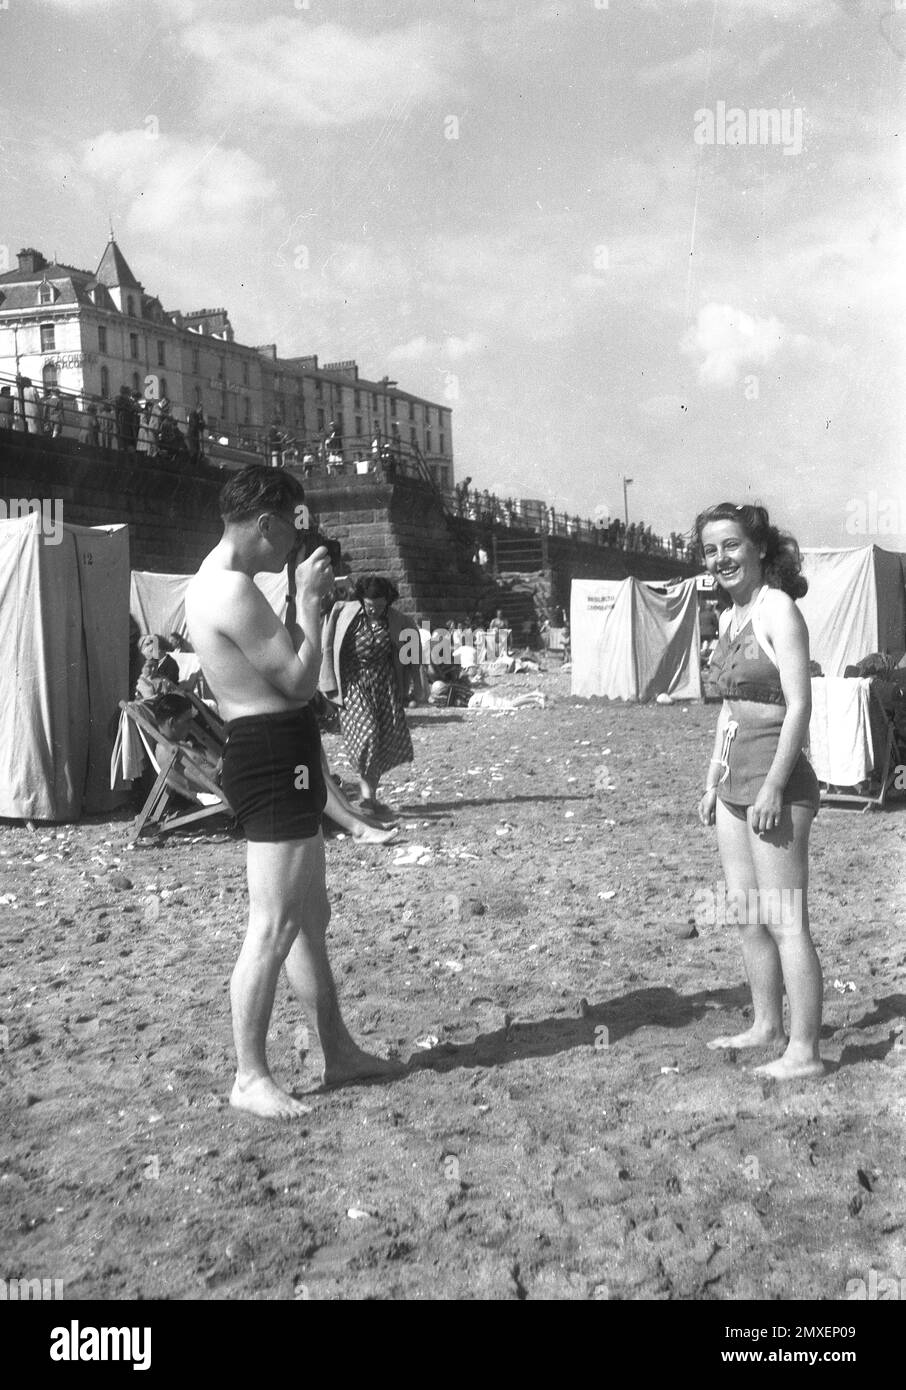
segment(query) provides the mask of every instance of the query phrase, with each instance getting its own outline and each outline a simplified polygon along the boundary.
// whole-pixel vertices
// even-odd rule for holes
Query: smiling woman
[[[713,1039],[709,1047],[740,1049],[768,1047],[783,1040],[783,985],[790,1002],[790,1039],[784,1055],[756,1070],[775,1077],[818,1076],[824,1071],[818,1049],[823,976],[809,932],[807,904],[808,837],[819,804],[817,779],[802,749],[807,735],[811,706],[808,631],[794,601],[806,593],[796,540],[773,527],[763,506],[722,503],[699,514],[694,528],[706,567],[733,603],[723,614],[706,684],[723,699],[706,786],[698,807],[702,825],[716,824],[726,890],[744,893],[755,906],[740,919],[743,954],[754,1003],[754,1025],[745,1033]],[[794,904],[779,922],[770,908],[776,900]]]

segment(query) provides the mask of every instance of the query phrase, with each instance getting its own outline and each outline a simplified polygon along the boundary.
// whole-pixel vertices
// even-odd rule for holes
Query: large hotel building
[[[354,360],[319,365],[317,356],[280,358],[276,345],[247,346],[235,341],[227,310],[169,311],[137,281],[112,235],[94,273],[47,260],[33,247],[18,252],[18,267],[0,275],[0,384],[24,375],[45,392],[54,388],[81,401],[113,399],[123,385],[142,395],[169,398],[176,420],[184,421],[190,408],[201,405],[208,428],[257,445],[274,425],[301,449],[315,450],[334,425],[347,457],[368,457],[374,437],[419,452],[439,487],[453,487],[451,408],[402,391],[388,376],[374,382],[360,377]]]

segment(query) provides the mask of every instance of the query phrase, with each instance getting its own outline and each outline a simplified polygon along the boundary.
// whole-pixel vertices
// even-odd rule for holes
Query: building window
[[[139,338],[137,333],[130,333],[129,337],[130,341],[130,354],[133,359],[138,359],[139,355]]]
[[[165,344],[164,340],[157,340],[157,364],[160,366],[166,366],[165,355]]]
[[[140,392],[140,380],[137,372],[133,372],[132,377],[132,388],[136,393]]]
[[[354,390],[354,407],[357,411],[361,409],[361,394],[360,390]]]
[[[218,380],[223,381],[225,380],[225,358],[220,358],[218,365]]]
[[[363,437],[363,422],[361,416],[356,416],[355,421],[355,431],[357,439]]]
[[[317,410],[317,429],[319,434],[324,432],[325,428],[325,413],[322,407]]]
[[[439,451],[442,455],[446,453],[445,444],[445,435],[441,430],[439,437]]]
[[[56,390],[58,383],[58,371],[56,363],[46,363],[43,368],[43,385],[45,394],[52,390]]]
[[[126,314],[131,317],[134,316],[134,302],[133,298],[130,294],[126,299]]]
[[[319,378],[315,384],[316,397],[319,401],[323,400],[323,383]]]
[[[251,425],[251,402],[249,397],[244,397],[243,402],[243,418],[246,425]]]
[[[196,407],[202,407],[202,392],[200,387],[196,385],[194,388],[194,398]]]
[[[98,327],[98,347],[100,352],[106,354],[107,352],[107,331],[106,326],[100,325]]]
[[[343,411],[338,411],[335,418],[337,429],[337,433],[342,437],[344,433],[344,422]]]
[[[415,427],[411,425],[410,430],[410,442],[413,448],[417,448],[417,431]]]
[[[40,345],[41,351],[55,351],[55,328],[53,324],[42,324],[40,327]]]
[[[426,432],[426,451],[428,454],[432,453],[432,434],[430,428]]]
[[[192,350],[192,369],[193,373],[198,374],[200,371],[200,354],[198,348]]]
[[[100,385],[102,397],[107,398],[109,395],[109,370],[106,366],[102,366],[100,372]]]
[[[372,396],[372,408],[375,415],[379,414],[379,397],[375,392]]]
[[[410,401],[409,404],[409,420],[412,421],[415,419],[415,411],[414,402]]]
[[[245,386],[249,386],[249,365],[247,361],[242,361],[242,381]]]
[[[48,305],[54,303],[54,291],[50,284],[43,282],[40,287],[38,301],[42,305]]]
[[[278,393],[275,397],[275,414],[282,424],[285,418],[285,397],[283,393]]]
[[[168,396],[167,381],[165,377],[161,377],[160,382],[160,393],[162,398]]]

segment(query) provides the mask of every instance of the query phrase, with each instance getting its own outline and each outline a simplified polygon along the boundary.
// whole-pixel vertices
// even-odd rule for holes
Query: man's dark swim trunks
[[[221,785],[248,841],[273,843],[314,837],[319,831],[327,795],[322,772],[320,735],[313,710],[308,705],[299,709],[241,717],[227,723]]]

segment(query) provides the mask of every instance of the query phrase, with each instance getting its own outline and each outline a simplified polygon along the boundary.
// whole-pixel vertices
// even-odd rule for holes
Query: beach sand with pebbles
[[[329,840],[330,949],[349,1026],[364,1045],[411,1063],[401,1081],[321,1092],[316,1038],[281,982],[269,1044],[274,1074],[312,1108],[298,1124],[256,1122],[225,1104],[233,1074],[228,982],[245,926],[244,842],[220,830],[125,849],[126,818],[59,827],[0,825],[0,1105],[3,1128],[0,1216],[3,1276],[62,1278],[69,1298],[220,1299],[843,1299],[850,1279],[906,1274],[906,1184],[903,1167],[906,990],[903,804],[869,816],[824,809],[813,828],[811,914],[825,977],[824,1080],[779,1084],[753,1077],[746,1057],[707,1051],[709,1038],[741,1028],[750,1012],[735,927],[693,919],[703,890],[720,890],[716,837],[695,818],[717,710],[699,705],[630,707],[570,701],[564,673],[509,678],[503,690],[545,689],[553,706],[510,714],[418,709],[411,718],[416,763],[387,777],[380,793],[406,812],[400,845],[357,847],[348,837]],[[337,737],[327,738],[332,765],[348,774]]]

